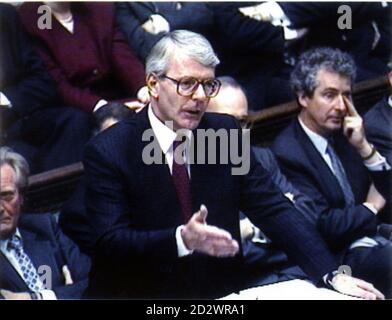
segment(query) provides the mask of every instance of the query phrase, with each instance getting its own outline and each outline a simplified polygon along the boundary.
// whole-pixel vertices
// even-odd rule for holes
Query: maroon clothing
[[[52,29],[38,29],[38,19],[43,15],[36,12],[41,3],[24,3],[20,8],[21,19],[28,33],[32,36],[34,45],[41,55],[50,73],[57,83],[59,92],[65,104],[78,107],[91,113],[96,103],[101,99],[109,100],[134,100],[137,92],[144,84],[144,68],[124,39],[119,30],[115,27],[114,12],[114,5],[107,3],[71,3],[74,23],[74,30],[72,34],[65,28],[52,15]]]

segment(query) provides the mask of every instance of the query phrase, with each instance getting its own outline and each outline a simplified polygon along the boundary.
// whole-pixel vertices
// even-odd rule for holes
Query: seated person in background
[[[247,15],[263,21],[268,21],[277,26],[282,26],[290,33],[303,33],[302,37],[293,42],[287,44],[286,48],[294,63],[302,52],[315,47],[329,47],[338,48],[352,55],[357,67],[357,74],[356,81],[361,81],[383,75],[387,71],[386,66],[391,53],[392,7],[391,3],[378,1],[370,2],[344,2],[340,1],[332,2],[285,2],[268,1],[248,7],[244,11]]]
[[[129,45],[138,55],[140,59],[144,62],[153,45],[168,32],[180,29],[184,29],[200,33],[206,36],[213,28],[213,13],[207,3],[201,2],[116,2],[116,17],[118,25],[122,31]]]
[[[0,278],[0,292],[2,297],[6,299],[76,299],[81,297],[88,284],[88,275],[90,267],[90,262],[88,258],[80,253],[76,245],[61,232],[53,216],[49,214],[21,214],[21,208],[23,204],[23,195],[28,183],[29,168],[25,159],[7,147],[0,147],[0,262],[1,267]]]
[[[221,62],[217,69],[217,76],[226,75],[231,76],[237,80],[245,90],[250,110],[258,110],[289,101],[293,99],[289,84],[289,76],[291,68],[285,61],[284,55],[286,35],[283,28],[270,23],[254,19],[241,13],[240,9],[245,6],[244,2],[219,2],[208,3],[214,12],[214,28],[215,34],[211,37],[213,46],[219,55]]]
[[[84,175],[69,199],[65,202],[60,211],[59,222],[60,226],[64,233],[76,243],[82,252],[91,255],[92,253],[92,234],[90,230],[86,211],[85,198],[85,179]],[[135,114],[135,111],[128,108],[122,104],[113,102],[109,104],[109,108],[100,108],[95,115],[95,133],[97,134],[107,129],[120,121],[130,117]]]
[[[390,183],[390,165],[368,142],[364,131],[362,119],[356,111],[351,101],[351,89],[355,74],[355,64],[351,57],[337,49],[325,48],[317,48],[302,54],[291,76],[292,86],[301,109],[299,116],[274,141],[272,148],[282,171],[296,188],[311,198],[316,206],[317,223],[318,229],[334,251],[340,255],[342,264],[350,265],[354,276],[359,277],[371,282],[388,297],[392,298],[392,243],[377,234],[377,215],[386,203],[380,193],[384,194],[384,187]]]
[[[365,114],[364,119],[366,130],[367,136],[370,142],[374,144],[377,149],[382,155],[386,157],[389,163],[392,163],[392,92],[392,60],[388,65],[389,69],[388,78],[390,86],[390,95],[384,98],[374,106]]]
[[[147,80],[151,101],[149,105],[130,119],[121,122],[93,138],[86,147],[84,163],[86,182],[86,200],[88,220],[93,237],[93,260],[88,292],[90,297],[122,298],[217,298],[242,289],[244,278],[240,241],[239,212],[243,212],[274,241],[286,251],[289,257],[296,261],[315,283],[329,284],[338,291],[369,299],[384,298],[381,294],[369,284],[344,274],[334,273],[338,265],[314,226],[298,213],[292,204],[277,188],[264,168],[254,160],[253,154],[242,149],[239,156],[244,156],[244,162],[250,162],[243,171],[230,160],[221,159],[215,141],[202,144],[192,134],[192,130],[227,132],[229,146],[242,144],[242,133],[236,120],[228,115],[205,113],[209,100],[218,93],[221,84],[215,78],[215,67],[220,62],[207,39],[199,34],[183,30],[177,30],[167,34],[155,44],[146,61]],[[193,143],[198,144],[197,156],[214,155],[217,162],[191,161],[189,156]],[[152,146],[156,162],[147,154]],[[181,136],[185,134],[189,139],[181,144]],[[149,141],[145,139],[145,133],[150,134]]]
[[[50,9],[51,15],[51,27],[46,29],[39,26],[39,18],[44,14],[36,12],[44,3],[23,3],[19,9],[22,21],[26,29],[33,39],[35,47],[41,55],[48,70],[57,83],[60,95],[66,104],[79,108],[87,112],[94,112],[109,102],[120,101],[133,109],[143,106],[136,99],[137,95],[142,99],[143,93],[144,77],[143,66],[126,43],[121,33],[115,26],[114,5],[110,3],[87,3],[49,2],[45,3]]]
[[[283,281],[295,278],[306,278],[306,276],[299,267],[293,267],[293,263],[290,263],[285,253],[278,248],[256,227],[252,223],[242,213],[240,223],[242,245],[245,263],[249,268],[248,272],[254,272],[256,279],[253,285],[263,285],[274,282]],[[283,194],[292,201],[297,209],[313,223],[315,219],[312,210],[315,210],[312,201],[293,187],[292,185],[281,172],[274,156],[270,149],[256,146],[251,146],[253,152],[257,161],[270,173],[273,181]],[[248,106],[246,97],[243,89],[235,79],[227,76],[217,77],[221,82],[221,88],[217,96],[211,99],[207,108],[207,112],[225,113],[232,115],[238,119],[243,127],[246,128],[246,118],[248,114]]]
[[[55,84],[46,71],[39,57],[33,50],[20,22],[16,9],[11,4],[0,4],[0,136],[0,143],[8,145],[21,154],[28,160],[32,173],[37,173],[73,163],[81,160],[84,146],[90,136],[90,119],[82,112],[76,109],[67,107],[61,107],[56,92]]]
[[[389,97],[385,97],[367,112],[364,117],[364,121],[367,135],[369,142],[373,143],[377,149],[388,161],[388,163],[392,163],[392,60],[388,65],[389,71],[388,76],[391,94]],[[392,197],[388,201],[389,206],[386,207],[381,216],[382,220],[390,224],[392,223],[392,207],[391,209]],[[385,231],[387,226],[383,226]]]

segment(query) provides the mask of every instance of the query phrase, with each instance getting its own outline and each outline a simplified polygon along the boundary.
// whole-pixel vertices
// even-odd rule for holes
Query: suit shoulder
[[[279,150],[285,150],[294,143],[295,145],[296,141],[296,137],[295,133],[294,122],[291,122],[286,128],[282,130],[274,140],[272,145],[272,149],[275,153]]]
[[[221,128],[228,129],[239,129],[237,121],[233,116],[226,114],[220,114],[212,112],[206,112],[203,117],[203,119],[201,123],[201,127],[211,128],[217,130]]]
[[[22,213],[19,222],[19,227],[24,230],[30,231],[30,232],[46,234],[53,230],[53,226],[55,222],[55,217],[50,213]]]

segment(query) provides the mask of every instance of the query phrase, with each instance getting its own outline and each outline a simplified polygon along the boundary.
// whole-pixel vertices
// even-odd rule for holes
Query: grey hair
[[[177,30],[167,34],[154,45],[146,59],[146,71],[147,75],[154,73],[158,76],[161,76],[167,72],[171,59],[177,50],[181,52],[206,67],[211,68],[215,68],[220,62],[211,45],[205,37],[197,33],[185,30]]]
[[[28,185],[28,179],[30,171],[29,166],[25,158],[8,147],[0,147],[0,169],[4,165],[8,164],[14,170],[16,179],[16,185],[21,193],[25,190]]]
[[[312,49],[303,53],[300,57],[291,74],[290,83],[292,89],[296,95],[303,94],[311,98],[317,86],[316,79],[318,73],[321,69],[331,72],[336,73],[343,77],[349,78],[352,84],[354,83],[356,72],[355,64],[353,58],[347,53],[340,51],[342,50],[326,47],[323,47]]]

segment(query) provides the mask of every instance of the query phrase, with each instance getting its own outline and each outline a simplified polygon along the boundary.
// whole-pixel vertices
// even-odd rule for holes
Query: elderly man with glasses
[[[255,161],[252,153],[247,155],[250,165],[248,172],[238,174],[236,161],[224,157],[224,151],[237,149],[245,155],[247,150],[239,123],[231,116],[205,113],[209,100],[218,93],[221,84],[215,78],[215,69],[219,61],[208,41],[201,35],[188,31],[178,30],[166,35],[154,46],[146,60],[147,83],[151,100],[150,105],[130,119],[123,121],[95,137],[87,146],[84,161],[86,176],[86,202],[89,222],[93,231],[93,264],[90,276],[89,296],[99,298],[217,298],[244,288],[243,258],[240,244],[239,211],[244,212],[256,226],[260,227],[296,261],[315,282],[329,283],[338,291],[366,298],[383,298],[378,292],[369,285],[343,274],[334,273],[338,266],[314,227],[296,212],[290,201],[276,188],[267,172]],[[199,132],[211,134],[219,131],[219,141],[201,141]],[[151,142],[158,147],[158,161],[150,161]]]

